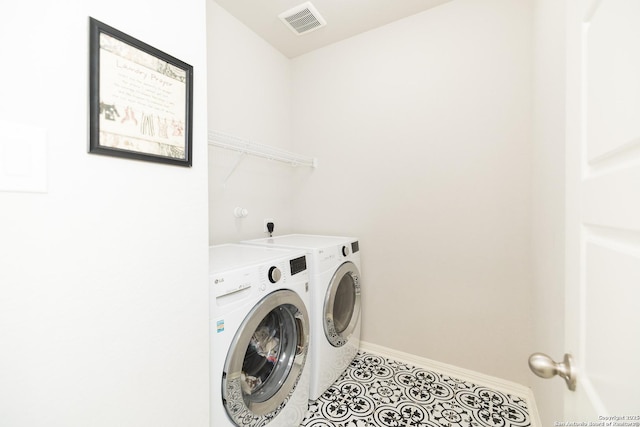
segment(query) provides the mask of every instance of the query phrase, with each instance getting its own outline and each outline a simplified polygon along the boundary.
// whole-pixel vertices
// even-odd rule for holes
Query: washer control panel
[[[276,283],[280,280],[282,276],[282,272],[281,271],[278,267],[275,266],[271,266],[268,272],[268,278],[271,283]]]
[[[213,293],[216,298],[241,292],[250,289],[253,283],[257,282],[258,277],[257,272],[253,268],[248,270],[229,272],[216,275],[210,278],[210,282],[212,286]]]
[[[297,250],[263,247],[239,244],[224,244],[210,247],[209,256],[210,271],[209,276],[210,319],[218,319],[222,309],[230,310],[252,301],[257,301],[272,291],[283,288],[307,291],[305,287],[309,284],[309,272],[307,268],[307,257],[303,249]]]

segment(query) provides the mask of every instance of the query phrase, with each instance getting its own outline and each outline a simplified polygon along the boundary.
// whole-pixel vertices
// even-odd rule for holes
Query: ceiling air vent
[[[296,34],[300,35],[308,33],[326,25],[326,21],[324,19],[310,2],[307,2],[281,13],[278,17]]]

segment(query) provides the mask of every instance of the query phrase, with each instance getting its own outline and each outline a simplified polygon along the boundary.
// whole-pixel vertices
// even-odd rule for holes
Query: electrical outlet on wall
[[[266,218],[265,220],[264,218],[263,228],[263,232],[268,233],[269,231],[267,227],[268,222],[269,223],[273,223],[275,225],[274,219],[270,218]]]

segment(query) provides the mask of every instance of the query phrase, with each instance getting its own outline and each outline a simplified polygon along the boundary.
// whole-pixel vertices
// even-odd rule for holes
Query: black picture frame
[[[190,167],[192,163],[193,79],[193,67],[184,62],[95,19],[90,17],[89,113],[90,117],[89,153]]]

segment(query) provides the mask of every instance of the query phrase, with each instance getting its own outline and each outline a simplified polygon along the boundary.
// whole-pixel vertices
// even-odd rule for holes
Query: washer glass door
[[[349,339],[358,324],[360,315],[360,275],[359,271],[354,263],[349,261],[344,263],[337,269],[332,278],[325,297],[324,312],[324,326],[325,334],[329,342],[335,347],[343,346]]]
[[[237,425],[252,426],[264,423],[265,419],[270,420],[280,412],[295,389],[303,368],[308,350],[309,334],[309,325],[308,314],[303,302],[295,292],[288,290],[280,290],[271,293],[261,300],[249,313],[234,337],[226,359],[222,382],[222,392],[223,402],[228,414]]]

